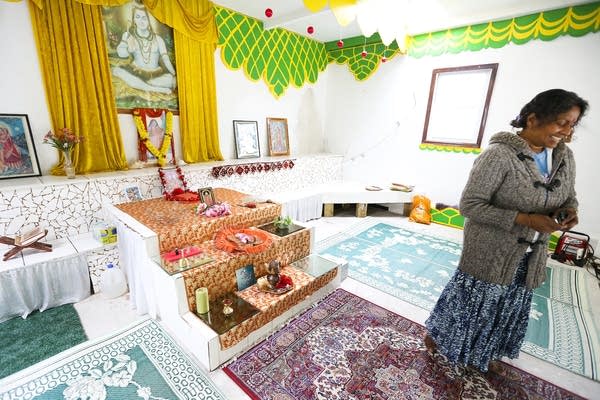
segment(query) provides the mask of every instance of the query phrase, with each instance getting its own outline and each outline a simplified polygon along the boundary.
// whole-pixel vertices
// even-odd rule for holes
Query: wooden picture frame
[[[269,148],[269,156],[290,155],[289,140],[287,118],[267,118],[266,122]]]
[[[41,172],[30,125],[27,114],[0,114],[0,179],[5,179],[31,177],[41,176]]]
[[[203,203],[209,206],[216,204],[216,199],[215,201],[214,193],[212,187],[204,187],[206,188],[202,188],[198,189],[198,193],[200,201],[200,203]]]
[[[238,159],[247,158],[255,158],[260,157],[260,150],[258,134],[258,128],[257,121],[252,121],[234,120],[233,123],[236,151],[236,155]]]
[[[481,147],[481,143],[485,127],[489,105],[497,71],[498,63],[492,63],[446,68],[434,69],[432,73],[427,111],[425,119],[422,140],[422,144],[430,144],[477,148]]]

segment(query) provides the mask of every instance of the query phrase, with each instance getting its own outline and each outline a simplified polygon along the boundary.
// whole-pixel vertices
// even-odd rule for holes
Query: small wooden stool
[[[3,261],[6,261],[14,256],[26,248],[33,248],[41,251],[48,252],[52,252],[52,245],[47,243],[39,242],[41,239],[47,235],[47,230],[45,230],[43,236],[38,237],[31,243],[24,245],[19,245],[15,244],[15,239],[5,236],[0,236],[0,243],[15,246],[7,252],[3,255]]]

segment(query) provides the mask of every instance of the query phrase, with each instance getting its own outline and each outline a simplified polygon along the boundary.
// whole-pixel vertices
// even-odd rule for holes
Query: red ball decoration
[[[368,54],[366,50],[363,50],[361,53],[361,57],[365,58],[367,55]]]
[[[273,13],[272,9],[268,8],[265,11],[265,16],[269,18],[271,18],[273,14]]]
[[[381,59],[382,64],[383,63],[387,62],[387,59],[384,55]]]
[[[308,26],[307,29],[308,34],[313,34],[314,32],[314,27],[312,26]]]
[[[340,48],[342,48],[344,44],[343,40],[340,39],[337,43],[337,47]]]

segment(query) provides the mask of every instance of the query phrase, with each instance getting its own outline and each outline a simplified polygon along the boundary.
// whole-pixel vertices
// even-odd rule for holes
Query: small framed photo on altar
[[[138,201],[142,200],[142,196],[140,190],[140,188],[136,185],[132,186],[129,186],[124,189],[124,193],[126,200],[131,202],[134,201]]]
[[[233,124],[237,158],[239,159],[244,158],[253,158],[260,157],[260,150],[258,134],[258,128],[257,121],[248,121],[234,120]]]
[[[204,188],[198,189],[198,193],[200,201],[200,202],[206,204],[207,206],[211,206],[217,203],[215,199],[214,194],[212,187],[206,187]]]
[[[254,266],[251,264],[240,268],[236,270],[236,275],[237,291],[241,291],[253,285],[257,282],[254,270]]]
[[[269,156],[290,155],[287,119],[283,118],[267,118],[266,123],[269,148]]]

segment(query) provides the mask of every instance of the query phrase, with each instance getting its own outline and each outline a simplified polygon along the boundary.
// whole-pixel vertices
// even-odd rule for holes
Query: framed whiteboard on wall
[[[428,104],[421,143],[480,148],[497,70],[498,63],[435,69],[433,69]]]

